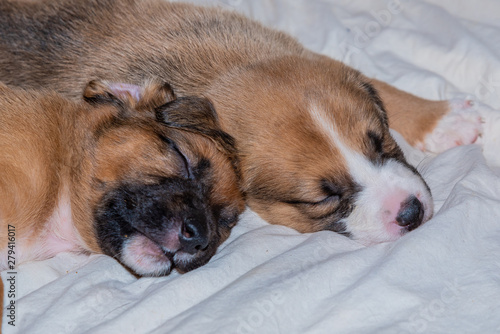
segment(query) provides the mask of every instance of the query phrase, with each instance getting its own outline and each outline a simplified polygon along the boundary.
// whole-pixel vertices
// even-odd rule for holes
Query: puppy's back
[[[22,3],[3,1],[0,5],[0,75],[10,84],[36,88],[49,87],[77,99],[81,90],[88,81],[97,77],[115,81],[141,82],[147,77],[159,77],[172,83],[178,94],[202,94],[206,86],[221,74],[239,66],[248,66],[261,60],[286,55],[307,53],[300,44],[285,34],[267,28],[238,14],[214,8],[207,8],[158,0],[57,0],[32,3]]]

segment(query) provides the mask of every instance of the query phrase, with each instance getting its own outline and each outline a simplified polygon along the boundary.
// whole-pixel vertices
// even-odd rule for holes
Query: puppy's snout
[[[197,251],[206,249],[209,243],[209,232],[206,223],[204,219],[189,218],[184,221],[179,234],[179,239],[181,246],[181,250],[187,253],[191,254],[195,254]]]
[[[396,218],[397,224],[404,227],[408,227],[409,230],[415,229],[417,227],[422,223],[424,215],[424,210],[423,205],[419,199],[414,196],[410,196],[406,201],[402,203],[399,211]]]

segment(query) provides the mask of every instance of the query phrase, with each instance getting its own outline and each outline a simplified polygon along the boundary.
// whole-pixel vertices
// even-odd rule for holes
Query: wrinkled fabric
[[[436,156],[426,155],[410,147],[395,133],[410,161],[419,168],[434,194],[436,213],[429,222],[395,242],[366,247],[333,232],[302,234],[283,226],[269,225],[250,210],[246,211],[230,237],[207,265],[182,275],[175,272],[166,277],[137,279],[112,258],[101,255],[86,256],[64,253],[46,261],[27,263],[17,268],[16,328],[3,323],[3,333],[299,333],[500,333],[500,114],[500,77],[500,2],[493,0],[470,1],[434,0],[354,0],[233,0],[217,1],[197,0],[198,4],[214,4],[241,12],[266,24],[290,32],[309,48],[345,62],[367,74],[423,97],[434,99],[447,99],[468,96],[478,102],[486,121],[482,144],[458,147]]]

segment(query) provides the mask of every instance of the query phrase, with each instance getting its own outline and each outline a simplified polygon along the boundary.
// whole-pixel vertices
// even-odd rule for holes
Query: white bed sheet
[[[468,1],[436,0],[421,1],[411,0],[240,0],[208,1],[198,0],[193,3],[214,4],[238,10],[269,25],[288,31],[310,48],[346,62],[372,76],[424,97],[438,99],[469,95],[476,100],[487,121],[483,144],[459,147],[434,157],[422,154],[402,143],[409,158],[422,172],[434,194],[436,213],[432,220],[396,242],[367,247],[331,232],[300,234],[286,227],[269,225],[248,209],[229,239],[207,265],[183,275],[174,273],[167,277],[136,279],[108,256],[84,256],[65,253],[47,261],[28,263],[17,267],[16,328],[3,323],[4,333],[500,333],[500,112],[491,111],[500,108],[500,2],[495,0]]]

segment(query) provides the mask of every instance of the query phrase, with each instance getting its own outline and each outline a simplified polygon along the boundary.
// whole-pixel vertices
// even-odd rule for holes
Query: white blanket
[[[366,247],[332,232],[301,234],[285,227],[269,225],[248,209],[234,229],[230,238],[207,265],[183,275],[174,273],[167,277],[136,279],[110,257],[61,254],[47,261],[27,263],[18,267],[16,279],[16,327],[3,323],[4,333],[358,333],[500,333],[500,113],[488,109],[500,109],[500,2],[496,0],[467,1],[463,0],[233,0],[216,1],[197,0],[198,4],[216,4],[242,12],[269,25],[288,31],[310,48],[346,62],[370,76],[384,80],[423,97],[445,99],[468,95],[475,99],[487,121],[483,144],[459,147],[436,156],[426,156],[402,143],[411,162],[417,165],[428,182],[434,195],[437,214],[428,223],[395,242]],[[11,302],[6,294],[4,303]]]

